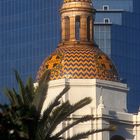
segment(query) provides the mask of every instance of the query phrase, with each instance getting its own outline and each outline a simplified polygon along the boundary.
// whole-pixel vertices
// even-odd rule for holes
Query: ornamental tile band
[[[65,47],[57,48],[55,52],[49,57],[45,60],[41,66],[37,76],[37,79],[38,81],[46,70],[50,70],[51,71],[51,75],[50,79],[53,80],[61,79],[65,78],[78,79],[95,79],[93,78],[99,79],[113,81],[118,81],[118,75],[115,67],[112,63],[110,59],[102,52],[97,48],[95,47],[92,48],[87,46],[82,46],[84,47]]]

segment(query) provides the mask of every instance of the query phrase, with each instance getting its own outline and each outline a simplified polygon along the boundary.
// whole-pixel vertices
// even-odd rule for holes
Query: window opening
[[[110,19],[108,18],[104,18],[104,23],[106,24],[110,23]]]
[[[107,11],[108,9],[109,11],[109,5],[103,5],[103,10]]]
[[[75,20],[75,35],[76,33],[75,37],[76,35],[76,40],[80,40],[80,16],[77,16]]]
[[[87,40],[90,41],[90,31],[91,33],[90,29],[91,31],[90,26],[90,19],[92,18],[88,17],[87,20]]]
[[[70,38],[70,21],[69,17],[65,17],[65,39],[67,42]]]

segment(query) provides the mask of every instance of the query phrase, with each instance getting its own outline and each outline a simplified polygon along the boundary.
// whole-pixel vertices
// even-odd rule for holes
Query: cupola
[[[61,43],[65,44],[74,43],[86,43],[93,44],[93,26],[94,20],[93,16],[95,12],[95,9],[93,8],[91,0],[64,0],[64,2],[60,10],[61,18],[61,39],[62,37]]]

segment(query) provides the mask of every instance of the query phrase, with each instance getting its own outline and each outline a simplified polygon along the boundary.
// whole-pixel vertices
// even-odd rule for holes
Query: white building
[[[72,117],[77,117],[88,114],[92,114],[95,119],[91,122],[81,124],[75,127],[71,130],[65,135],[70,135],[87,130],[92,129],[96,129],[94,130],[105,128],[111,125],[116,126],[116,132],[108,131],[97,133],[86,139],[91,140],[140,140],[140,112],[134,115],[127,112],[127,94],[128,88],[126,84],[120,82],[117,71],[114,65],[110,59],[94,44],[93,29],[94,22],[93,15],[95,12],[91,0],[65,0],[60,10],[61,16],[61,22],[62,28],[61,37],[62,39],[56,50],[50,56],[46,58],[41,66],[37,76],[38,80],[47,69],[51,70],[51,80],[49,86],[48,97],[44,104],[44,108],[46,107],[48,100],[52,99],[64,88],[66,84],[70,84],[70,89],[67,94],[63,97],[62,101],[69,100],[74,103],[85,97],[92,97],[92,103],[79,111],[74,113]]]

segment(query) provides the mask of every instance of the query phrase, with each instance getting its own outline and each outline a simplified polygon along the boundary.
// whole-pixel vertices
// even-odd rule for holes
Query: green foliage
[[[47,93],[49,80],[49,72],[47,71],[44,75],[42,79],[38,82],[38,86],[35,88],[31,76],[27,81],[25,85],[24,85],[18,73],[15,70],[15,75],[18,86],[18,92],[14,89],[7,89],[6,88],[5,93],[9,100],[9,104],[5,105],[0,104],[0,139],[5,140],[56,140],[65,139],[61,136],[71,128],[80,123],[87,122],[85,121],[93,120],[93,116],[89,115],[78,118],[68,125],[63,128],[58,132],[54,134],[54,132],[58,125],[68,120],[70,115],[76,111],[87,105],[91,103],[91,99],[87,97],[72,105],[69,101],[67,101],[63,103],[60,102],[60,100],[64,94],[68,91],[70,87],[67,85],[60,94],[58,94],[55,98],[48,106],[44,111],[42,115],[41,114],[42,109],[44,101],[47,97]],[[76,140],[81,139],[87,137],[92,134],[97,132],[110,130],[109,129],[108,127],[107,129],[101,130],[93,130],[78,134],[67,139],[68,140]]]

